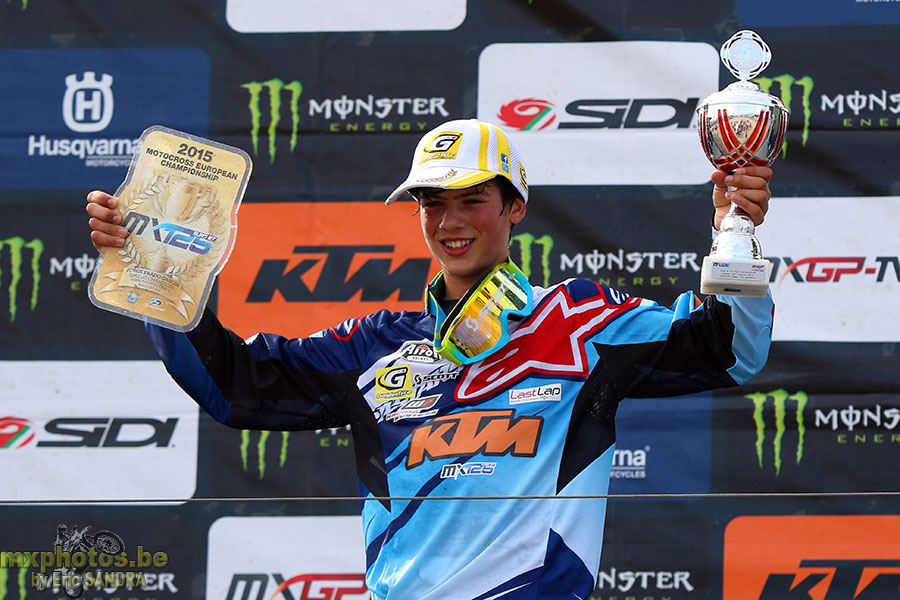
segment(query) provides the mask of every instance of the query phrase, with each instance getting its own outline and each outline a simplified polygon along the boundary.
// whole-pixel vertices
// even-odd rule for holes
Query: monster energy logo
[[[27,9],[28,4],[28,0],[21,0],[22,8],[23,11]],[[11,4],[11,0],[7,0],[7,4]],[[2,600],[2,596],[0,596],[0,600]]]
[[[259,134],[262,117],[260,105],[263,91],[267,92],[269,107],[269,122],[267,131],[268,139],[268,152],[270,163],[274,163],[276,152],[276,134],[278,125],[281,119],[282,90],[287,90],[291,92],[289,106],[292,122],[290,142],[290,152],[294,151],[297,141],[299,122],[299,99],[303,89],[301,83],[297,81],[286,83],[280,79],[275,78],[262,82],[250,82],[240,85],[249,91],[250,97],[248,105],[251,117],[251,137],[254,155],[258,155]]]
[[[546,234],[538,238],[529,232],[525,232],[511,237],[511,243],[517,243],[519,248],[520,256],[516,262],[520,267],[527,278],[531,278],[532,258],[532,251],[534,244],[541,247],[540,261],[543,277],[543,281],[542,285],[545,287],[549,286],[551,273],[549,263],[551,251],[554,245],[554,241],[552,237]]]
[[[788,109],[792,109],[793,89],[796,85],[802,91],[801,102],[804,119],[802,138],[802,146],[805,147],[808,139],[811,115],[811,96],[814,85],[813,79],[808,75],[798,79],[788,73],[772,78],[760,77],[753,80],[767,93],[771,93],[772,83],[777,83],[779,87],[779,97]],[[782,157],[786,156],[787,148],[787,142],[785,138],[782,148]]]
[[[769,397],[773,398],[775,417],[775,434],[772,441],[776,476],[780,474],[782,462],[781,456],[782,442],[786,429],[787,402],[790,401],[796,404],[796,420],[798,435],[796,454],[796,465],[800,463],[803,455],[805,431],[804,413],[808,400],[807,394],[801,391],[789,395],[783,388],[771,392],[751,394],[744,396],[753,401],[754,407],[753,417],[756,429],[756,451],[760,469],[764,468],[763,453],[766,430],[766,426],[763,416],[763,410]]]
[[[31,279],[30,310],[34,311],[37,306],[40,281],[39,261],[44,249],[44,243],[38,239],[34,239],[26,243],[22,237],[12,237],[0,241],[0,256],[4,247],[9,249],[9,257],[10,271],[8,285],[9,311],[9,323],[14,322],[17,317],[19,285],[22,278],[23,266],[23,250],[27,248],[31,251],[30,267],[31,271]],[[4,275],[1,262],[0,264],[0,283]]]
[[[28,583],[28,567],[32,564],[29,558],[24,565],[19,561],[12,561],[8,559],[13,557],[13,553],[7,552],[0,552],[0,555],[7,558],[0,567],[0,600],[25,600],[27,595]],[[14,581],[10,574],[10,570],[16,565],[18,565],[18,572],[15,576]],[[13,594],[16,587],[18,592],[17,599]],[[9,589],[14,585],[14,589]]]
[[[268,431],[261,431],[259,439],[256,444],[257,454],[257,467],[260,481],[264,478],[266,467],[266,447],[268,438],[272,432]],[[242,430],[240,450],[243,470],[248,472],[248,457],[250,445],[250,430]],[[278,467],[283,467],[286,463],[288,446],[289,432],[281,431],[281,444]]]

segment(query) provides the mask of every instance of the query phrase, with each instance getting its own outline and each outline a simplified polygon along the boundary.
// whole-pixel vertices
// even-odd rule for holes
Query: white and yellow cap
[[[389,205],[411,189],[421,187],[434,187],[446,189],[456,189],[470,187],[486,181],[498,175],[509,180],[527,203],[528,191],[525,169],[521,162],[518,148],[502,129],[492,124],[474,119],[449,121],[426,133],[419,142],[416,148],[410,172],[405,181],[391,193],[385,203]]]

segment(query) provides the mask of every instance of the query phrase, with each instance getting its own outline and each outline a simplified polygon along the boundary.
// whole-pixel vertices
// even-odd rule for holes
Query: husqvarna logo
[[[62,112],[66,126],[73,131],[81,133],[89,133],[102,131],[108,126],[113,116],[114,102],[112,90],[113,76],[104,73],[98,82],[95,72],[86,70],[80,80],[74,72],[65,77],[66,90],[63,100]]]

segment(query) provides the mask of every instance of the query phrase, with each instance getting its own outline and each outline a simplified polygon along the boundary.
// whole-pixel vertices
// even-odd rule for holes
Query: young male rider
[[[702,304],[688,291],[670,309],[579,278],[545,288],[531,286],[507,257],[511,229],[525,217],[528,190],[518,151],[506,134],[494,125],[470,119],[442,124],[419,140],[408,179],[389,196],[388,204],[409,191],[417,198],[424,241],[443,270],[426,291],[426,309],[420,312],[375,312],[302,340],[260,333],[245,342],[221,325],[208,309],[195,330],[184,335],[148,324],[149,335],[172,377],[212,416],[226,425],[246,429],[295,430],[351,425],[362,495],[368,588],[377,600],[586,599],[592,592],[599,566],[605,508],[605,495],[615,443],[614,414],[623,397],[657,397],[743,383],[762,368],[768,351],[772,316],[772,298],[708,297]],[[712,174],[716,227],[733,199],[759,225],[768,209],[770,169],[756,167]],[[121,245],[125,234],[112,196],[95,190],[88,197],[92,241],[98,248]]]

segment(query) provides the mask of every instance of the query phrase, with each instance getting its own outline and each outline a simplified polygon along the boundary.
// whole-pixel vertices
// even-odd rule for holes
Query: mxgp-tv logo
[[[789,256],[768,258],[773,264],[770,282],[780,285],[790,276],[790,281],[797,283],[840,283],[843,277],[853,279],[853,276],[874,277],[875,283],[890,282],[900,282],[900,256],[885,256],[867,257],[863,256],[847,257],[834,256],[805,258],[795,261]]]
[[[767,450],[767,432],[771,433],[771,437],[768,442],[771,446],[771,458],[776,476],[780,475],[782,464],[782,451],[788,421],[792,421],[796,430],[797,440],[794,452],[795,464],[799,465],[803,457],[806,426],[804,419],[805,410],[808,403],[807,394],[801,391],[790,394],[783,388],[766,393],[755,393],[744,396],[753,402],[753,418],[756,434],[756,441],[755,445],[759,468],[764,470],[765,464],[764,457],[769,454]],[[771,397],[771,407],[774,413],[774,433],[769,432],[769,428],[764,418],[764,413],[768,406]]]
[[[36,238],[28,241],[19,236],[0,240],[0,286],[5,290],[4,295],[8,302],[8,322],[14,323],[21,305],[33,312],[37,305],[39,296],[41,276],[40,267],[40,260],[44,250],[44,244],[42,240]]]
[[[724,539],[723,600],[883,600],[900,598],[900,520],[896,515],[874,516],[744,516],[733,519],[726,527]]]
[[[270,577],[268,573],[234,573],[225,600],[264,600],[278,597],[287,600],[359,600],[370,598],[365,583],[363,573],[310,573],[291,576],[286,578],[280,573],[271,573],[271,580],[275,587],[273,593],[267,593]]]
[[[94,71],[85,71],[80,79],[75,73],[67,75],[65,79],[66,89],[63,99],[62,111],[65,124],[70,130],[81,133],[92,133],[102,131],[108,126],[112,119],[114,107],[114,99],[112,89],[113,77],[105,72],[98,80]]]

